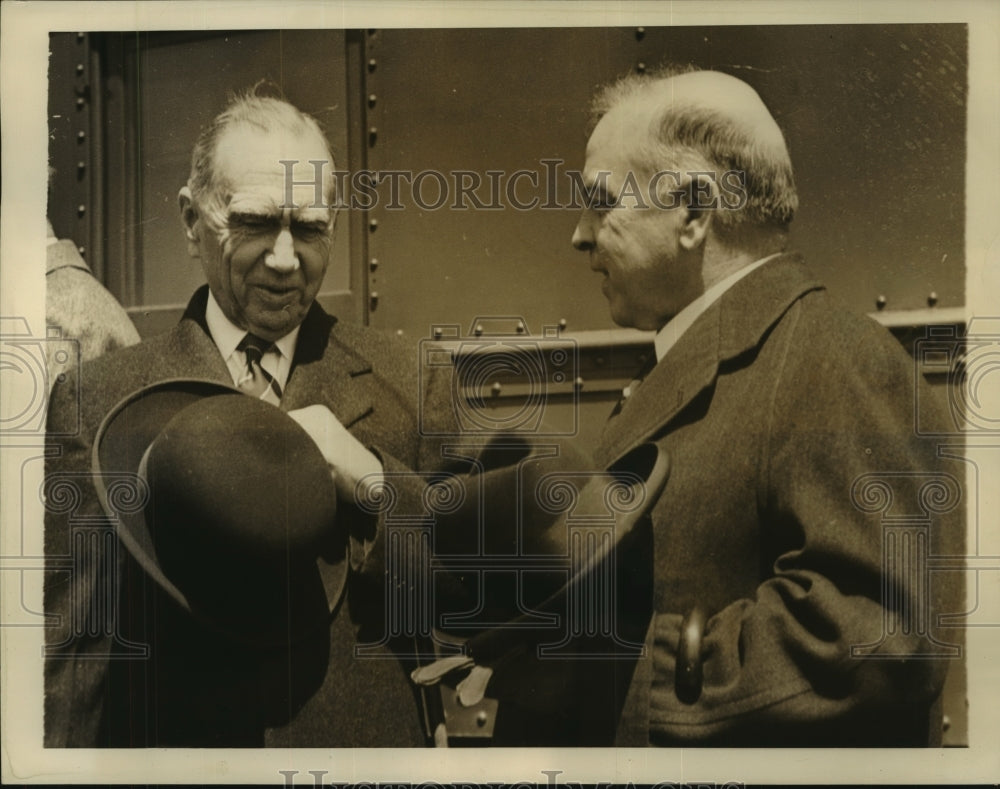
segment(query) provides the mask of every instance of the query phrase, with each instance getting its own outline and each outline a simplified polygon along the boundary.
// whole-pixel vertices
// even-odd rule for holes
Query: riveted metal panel
[[[95,231],[101,220],[100,191],[100,149],[93,141],[94,107],[96,75],[94,71],[94,58],[88,33],[51,33],[49,40],[50,88],[48,98],[49,140],[49,198],[47,212],[58,238],[72,239],[97,276],[102,276],[103,265]]]
[[[576,212],[542,205],[569,202],[567,170],[583,165],[586,105],[594,86],[630,69],[648,69],[667,59],[732,73],[756,87],[785,131],[795,165],[801,206],[791,238],[832,290],[861,312],[888,311],[954,307],[963,304],[966,29],[964,25],[850,25],[688,28],[378,30],[367,37],[377,68],[369,119],[369,168],[403,172],[421,180],[423,200],[398,181],[399,210],[392,208],[391,182],[382,182],[369,229],[370,255],[378,260],[369,282],[378,295],[371,317],[372,325],[424,337],[435,322],[466,324],[482,314],[523,315],[530,330],[565,318],[570,331],[610,328],[606,304],[582,256],[569,247]],[[519,169],[537,174],[538,189],[523,175],[512,193],[520,202],[540,201],[532,210],[518,211],[506,189]],[[485,208],[460,195],[459,170],[483,181],[476,193]],[[443,185],[448,199],[436,208]],[[559,189],[555,201],[544,187]]]
[[[593,86],[605,76],[625,69],[631,61],[631,31],[622,29],[379,30],[372,41],[378,63],[377,103],[371,114],[378,133],[368,155],[372,170],[411,172],[424,197],[412,200],[410,187],[400,184],[401,211],[391,208],[391,183],[382,183],[379,206],[371,213],[378,223],[369,243],[379,262],[374,284],[380,297],[371,324],[425,337],[433,323],[459,323],[467,328],[477,315],[523,315],[532,335],[564,318],[570,330],[608,325],[604,300],[581,255],[573,253],[569,242],[576,220],[575,211],[541,206],[568,202],[568,182],[547,178],[548,171],[580,166],[585,140],[582,114]],[[446,203],[437,209],[440,179],[432,173],[441,173],[448,191]],[[473,191],[483,207],[459,190],[478,179],[483,182]],[[538,202],[534,209],[518,210],[507,196],[508,186],[519,203]],[[537,187],[524,175],[510,187],[512,175],[520,170],[535,174]],[[550,202],[546,181],[561,190]]]

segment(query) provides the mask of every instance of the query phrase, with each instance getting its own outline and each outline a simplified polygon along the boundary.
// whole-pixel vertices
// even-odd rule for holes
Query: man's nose
[[[572,244],[574,248],[580,251],[590,251],[594,249],[594,239],[590,221],[585,211],[583,211],[572,236]]]
[[[291,273],[299,268],[299,260],[295,252],[293,239],[289,228],[282,227],[273,244],[271,249],[265,257],[265,265],[279,273]]]

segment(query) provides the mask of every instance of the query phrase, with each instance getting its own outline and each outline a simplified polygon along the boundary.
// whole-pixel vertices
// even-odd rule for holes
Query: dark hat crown
[[[123,399],[109,413],[96,433],[93,456],[95,487],[104,510],[130,555],[156,584],[148,590],[165,604],[169,600],[215,631],[253,645],[287,645],[324,626],[343,592],[347,577],[346,534],[337,524],[335,487],[323,454],[300,425],[278,408],[219,383],[195,379],[171,379],[144,386]],[[114,495],[115,485],[136,491],[126,500]]]
[[[224,550],[228,554],[259,561],[278,555],[293,562],[316,557],[321,540],[334,521],[336,506],[334,487],[323,455],[302,428],[272,405],[246,396],[207,398],[184,408],[166,424],[149,449],[145,473],[151,496],[146,512],[161,561],[176,553],[186,558],[197,548]]]
[[[194,606],[213,611],[243,609],[261,622],[280,616],[287,603],[286,592],[297,574],[312,571],[322,543],[335,524],[336,502],[334,487],[325,461],[315,443],[295,421],[268,403],[243,395],[205,398],[184,408],[165,425],[149,448],[144,471],[150,494],[144,513],[162,569]]]

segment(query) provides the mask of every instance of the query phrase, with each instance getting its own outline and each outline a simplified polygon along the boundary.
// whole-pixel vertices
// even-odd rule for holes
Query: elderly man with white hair
[[[649,610],[645,653],[627,683],[606,694],[620,745],[807,746],[920,745],[938,741],[942,721],[932,714],[949,662],[959,654],[957,631],[942,629],[940,615],[961,611],[957,574],[928,572],[926,556],[961,553],[960,469],[948,471],[933,441],[915,434],[914,403],[927,410],[939,405],[900,344],[877,323],[840,307],[797,254],[786,251],[788,229],[798,204],[791,162],[781,130],[756,92],[742,80],[713,71],[672,70],[626,78],[598,93],[583,175],[591,194],[573,234],[573,246],[587,254],[617,324],[656,332],[653,365],[638,375],[605,427],[596,457],[605,466],[643,442],[654,441],[670,458],[670,478],[652,510],[652,587],[647,599],[632,602]],[[946,493],[940,502],[927,498],[931,489]]]

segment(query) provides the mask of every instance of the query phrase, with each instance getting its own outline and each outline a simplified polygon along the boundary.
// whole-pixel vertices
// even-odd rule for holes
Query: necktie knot
[[[238,384],[241,389],[251,395],[263,398],[274,398],[272,402],[279,401],[282,395],[281,387],[271,374],[263,367],[262,363],[264,355],[275,348],[275,344],[257,336],[251,333],[247,333],[237,346],[237,350],[244,352],[246,359],[247,373]]]
[[[253,364],[260,365],[264,355],[274,348],[274,343],[263,339],[251,333],[247,333],[237,346],[237,350],[245,352],[248,368],[252,368]]]

